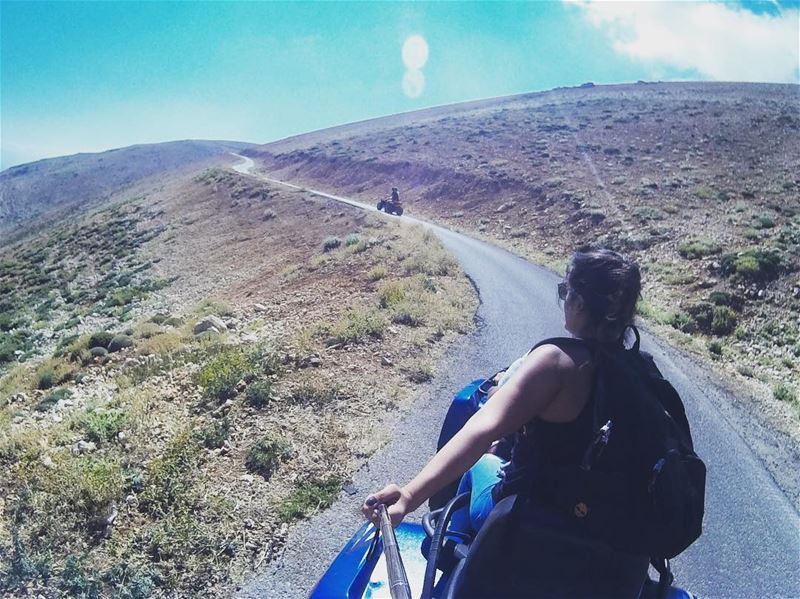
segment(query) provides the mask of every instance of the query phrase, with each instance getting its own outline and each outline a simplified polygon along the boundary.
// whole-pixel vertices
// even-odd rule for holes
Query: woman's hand
[[[409,492],[395,484],[389,484],[381,490],[368,496],[362,506],[362,512],[366,519],[370,520],[377,528],[380,524],[378,509],[378,504],[385,504],[393,527],[396,527],[411,510],[410,507],[411,497]]]

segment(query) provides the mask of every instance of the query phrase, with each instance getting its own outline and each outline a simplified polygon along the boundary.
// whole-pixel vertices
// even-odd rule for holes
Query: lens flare
[[[410,69],[405,72],[402,82],[402,88],[405,95],[410,98],[416,98],[420,96],[424,90],[425,84],[425,78],[422,72],[423,71]]]
[[[428,44],[423,36],[415,34],[408,37],[405,41],[402,48],[402,60],[407,69],[412,70],[421,70],[428,60],[429,51]]]

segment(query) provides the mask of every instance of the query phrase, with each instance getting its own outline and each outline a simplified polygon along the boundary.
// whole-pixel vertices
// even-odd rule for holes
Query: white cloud
[[[664,1],[623,2],[603,0],[562,0],[579,8],[590,23],[607,34],[618,53],[649,64],[655,69],[665,66],[696,71],[703,77],[713,80],[797,83],[800,64],[800,9],[783,10],[776,14],[756,14],[735,4]]]

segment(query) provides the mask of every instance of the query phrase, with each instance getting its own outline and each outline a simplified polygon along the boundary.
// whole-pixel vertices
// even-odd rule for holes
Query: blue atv
[[[458,539],[445,534],[453,512],[469,504],[469,494],[455,495],[455,485],[445,489],[429,500],[431,511],[423,517],[421,524],[402,522],[394,532],[412,596],[424,599],[450,599],[512,597],[632,597],[642,599],[693,599],[694,595],[669,584],[672,578],[662,579],[663,585],[651,580],[647,574],[649,558],[622,553],[561,523],[543,508],[534,507],[515,496],[506,497],[498,503],[474,539]],[[348,542],[312,591],[309,599],[365,599],[390,597],[396,582],[390,575],[383,552],[384,540],[372,523],[365,523]],[[472,381],[455,396],[442,427],[438,447],[442,447],[485,402],[497,377]],[[512,516],[520,509],[527,510],[522,526]]]

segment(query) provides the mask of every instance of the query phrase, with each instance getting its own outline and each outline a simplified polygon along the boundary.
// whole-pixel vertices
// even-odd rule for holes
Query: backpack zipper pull
[[[612,427],[612,421],[608,420],[606,424],[601,427],[597,432],[592,442],[586,451],[580,467],[587,472],[601,456],[609,440]]]

